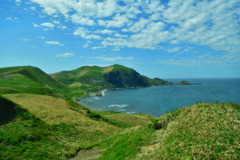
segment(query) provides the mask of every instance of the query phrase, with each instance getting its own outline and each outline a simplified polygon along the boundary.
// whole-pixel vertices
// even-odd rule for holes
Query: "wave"
[[[102,96],[105,96],[105,92],[108,90],[106,89],[102,91]]]
[[[108,108],[124,108],[130,105],[128,104],[111,104],[113,105],[109,105]]]

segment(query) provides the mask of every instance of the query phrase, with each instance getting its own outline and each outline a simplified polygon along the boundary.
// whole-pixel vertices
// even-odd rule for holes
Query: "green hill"
[[[50,76],[37,68],[29,66],[18,67],[0,68],[0,159],[67,159],[71,158],[76,159],[129,159],[144,160],[153,159],[153,160],[164,159],[240,159],[240,148],[239,144],[240,140],[240,105],[231,103],[225,104],[213,103],[215,104],[201,103],[186,107],[180,109],[163,115],[157,118],[144,114],[131,114],[109,111],[91,111],[68,99],[81,91],[83,93],[89,90],[99,89],[103,87],[133,87],[147,85],[161,85],[172,84],[160,79],[152,79],[142,76],[132,69],[118,65],[114,65],[109,67],[85,66],[72,71],[59,72]],[[62,83],[68,84],[67,87]]]
[[[172,83],[159,79],[151,79],[147,77],[140,75],[139,73],[132,69],[124,66],[118,65],[113,65],[108,67],[88,66],[80,67],[80,68],[70,71],[64,71],[52,74],[52,78],[65,84],[72,88],[90,89],[95,91],[104,88],[120,88],[141,87],[146,87],[154,85],[171,85]]]
[[[240,105],[234,104],[220,104],[216,103],[214,104],[198,104],[180,109],[161,116],[153,121],[152,125],[148,126],[149,127],[144,126],[137,128],[133,128],[127,131],[114,136],[104,147],[108,148],[102,153],[102,157],[99,159],[134,159],[139,160],[180,159],[240,159],[240,148],[239,144],[240,140],[240,126],[239,128],[240,120]]]
[[[14,67],[0,68],[0,94],[17,93],[25,93],[44,94],[58,96],[63,96],[65,91],[68,91],[68,87],[67,87],[63,84],[57,81],[52,78],[47,74],[38,68],[37,67],[27,66],[23,66],[19,67]]]
[[[133,115],[114,112],[92,112],[81,107],[80,106],[71,104],[65,100],[46,95],[28,94],[5,94],[4,97],[0,96],[0,159],[67,159],[75,156],[80,151],[89,151],[94,150],[94,147],[98,147],[102,144],[107,143],[112,136],[121,132],[128,128],[150,124],[152,117],[144,115]],[[95,153],[94,158],[97,155],[102,155],[99,153]],[[124,121],[120,120],[124,117]]]

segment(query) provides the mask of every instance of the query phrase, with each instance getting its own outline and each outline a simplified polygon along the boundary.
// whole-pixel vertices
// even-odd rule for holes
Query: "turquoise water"
[[[130,89],[114,90],[105,92],[105,97],[88,97],[81,100],[80,103],[81,103],[94,108],[105,111],[108,110],[116,111],[128,113],[146,113],[157,117],[158,116],[170,111],[177,109],[181,107],[191,105],[197,102],[215,102],[217,101],[221,103],[226,102],[231,102],[240,103],[240,79],[185,79],[192,83],[201,83],[200,85],[178,86],[175,85],[171,86],[157,86],[146,88]],[[183,80],[181,79],[168,79],[174,83]]]

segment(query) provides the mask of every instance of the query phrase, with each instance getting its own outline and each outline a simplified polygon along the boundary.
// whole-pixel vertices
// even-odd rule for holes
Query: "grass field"
[[[83,157],[90,158],[107,159],[137,159],[145,160],[172,159],[240,159],[240,105],[231,103],[223,104],[216,103],[212,104],[206,103],[200,103],[173,111],[156,118],[146,114],[131,114],[109,111],[92,111],[74,102],[71,98],[85,96],[89,92],[101,89],[102,85],[85,84],[74,80],[78,76],[87,78],[95,74],[95,77],[119,69],[130,71],[122,66],[116,65],[106,68],[96,67],[83,67],[69,72],[65,71],[64,74],[68,75],[67,81],[71,82],[67,86],[53,79],[48,75],[37,68],[29,66],[19,67],[0,68],[0,159],[66,159],[74,157],[76,159]],[[91,156],[88,154],[96,154]]]
[[[240,114],[239,112],[240,106],[236,104],[220,104],[216,103],[214,104],[198,104],[188,107],[181,108],[181,109],[174,112],[169,113],[160,117],[158,123],[164,124],[162,129],[156,132],[156,135],[152,144],[156,147],[152,150],[144,153],[139,159],[180,159],[178,158],[187,159],[240,159],[240,144],[239,146],[240,138]]]
[[[71,107],[68,102],[62,99],[59,99],[48,96],[33,95],[27,94],[13,94],[4,96],[17,104],[14,107],[21,111],[8,123],[0,126],[0,146],[1,150],[0,159],[32,159],[34,156],[34,159],[65,159],[68,157],[74,156],[80,149],[87,149],[97,145],[108,138],[109,135],[114,133],[119,130],[116,126],[100,121],[95,121],[84,115],[84,111],[78,110],[78,112],[70,109]]]

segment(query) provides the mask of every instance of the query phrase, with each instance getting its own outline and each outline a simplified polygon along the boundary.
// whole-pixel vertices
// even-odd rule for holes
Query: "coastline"
[[[74,102],[75,102],[86,108],[90,109],[92,111],[101,111],[97,109],[89,106],[82,103],[80,103],[80,100],[84,98],[91,97],[89,96],[83,96],[85,97],[77,98],[78,99],[74,98]]]
[[[79,100],[85,99],[83,98],[98,96],[99,97],[103,97],[104,96],[106,91],[108,91],[108,89],[101,89],[100,91],[96,92],[89,92],[88,95],[82,96],[84,97],[76,98],[75,97],[73,98],[75,102],[83,106],[84,107],[85,107],[91,110],[92,111],[101,111],[97,109],[89,106],[79,102],[81,101]]]

